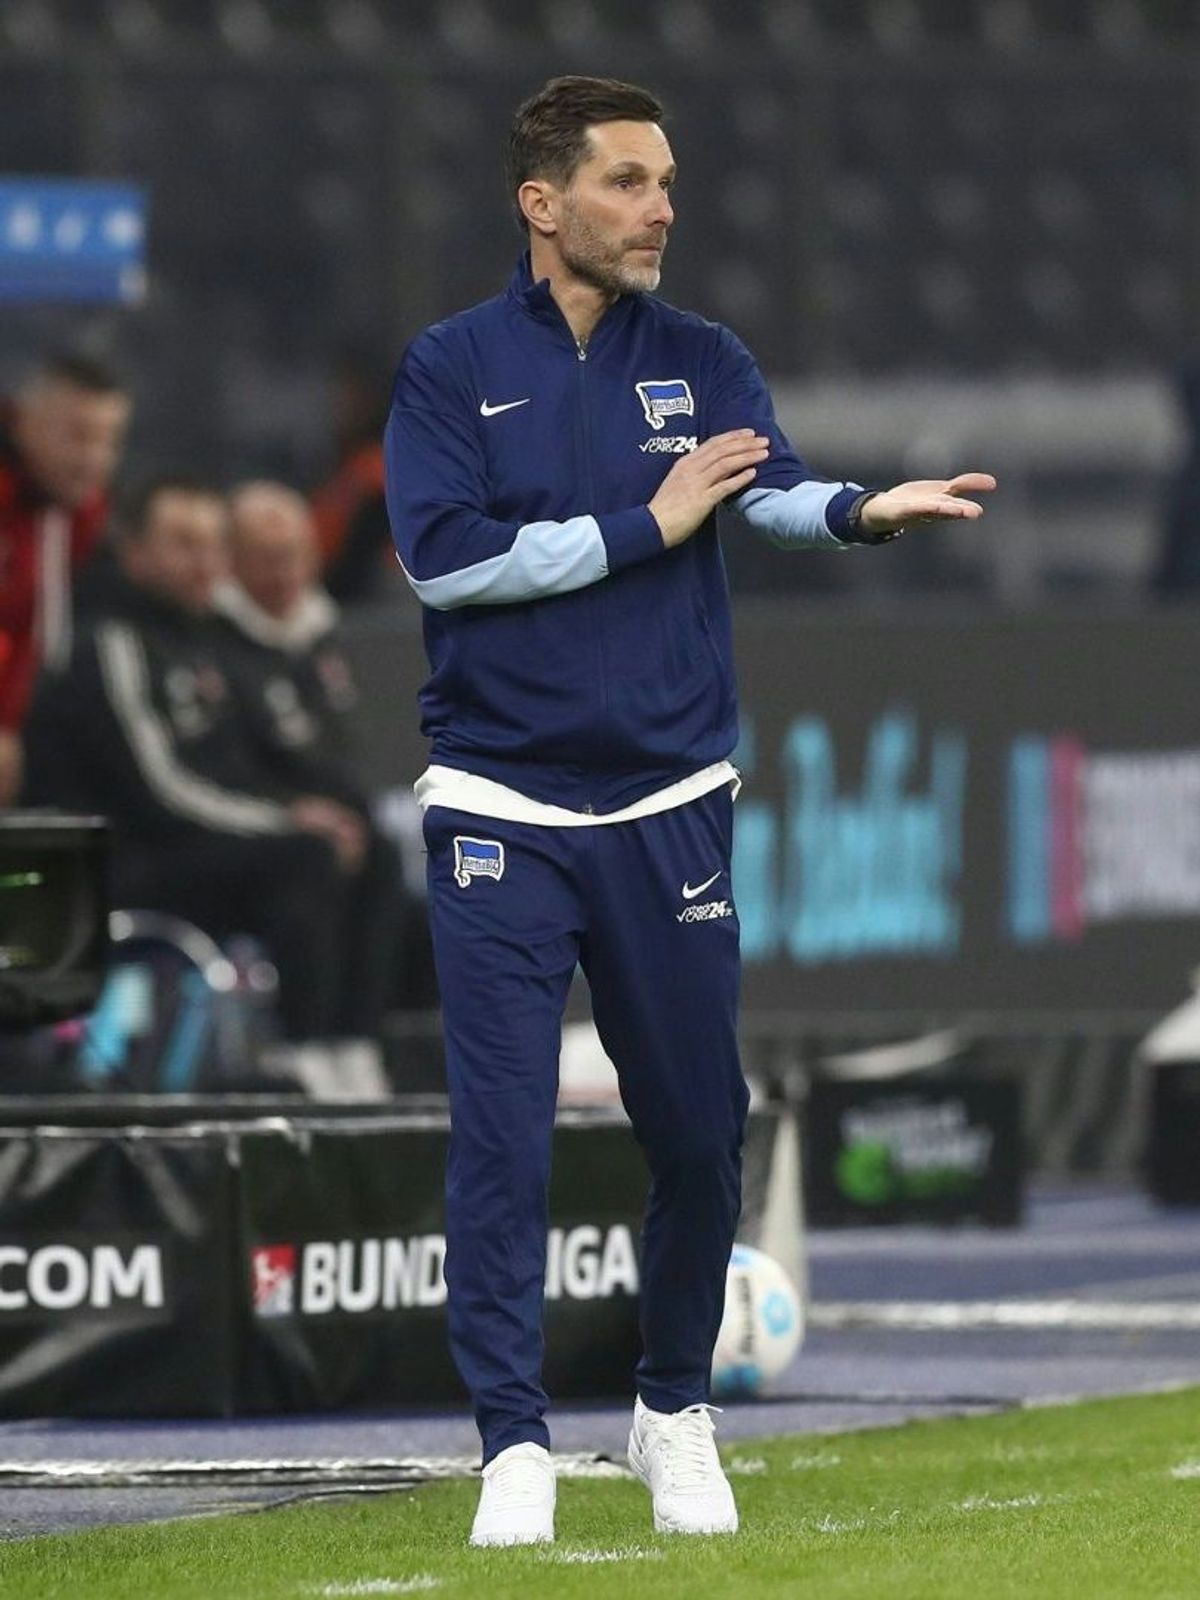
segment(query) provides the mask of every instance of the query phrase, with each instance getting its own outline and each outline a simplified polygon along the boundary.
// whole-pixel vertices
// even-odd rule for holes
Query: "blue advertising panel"
[[[145,296],[144,250],[146,223],[144,190],[130,183],[0,176],[0,302],[135,304]]]

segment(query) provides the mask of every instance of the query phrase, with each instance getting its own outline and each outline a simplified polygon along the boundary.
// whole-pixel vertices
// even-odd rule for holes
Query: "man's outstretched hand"
[[[989,493],[996,488],[996,478],[986,473],[965,473],[948,480],[923,480],[904,483],[874,495],[862,505],[861,528],[867,534],[881,534],[922,523],[937,523],[959,519],[977,519],[983,515],[983,506],[966,496]]]

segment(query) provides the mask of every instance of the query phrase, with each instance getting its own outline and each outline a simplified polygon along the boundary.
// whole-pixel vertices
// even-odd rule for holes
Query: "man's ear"
[[[546,238],[558,231],[554,215],[554,200],[557,195],[555,186],[544,180],[530,179],[521,184],[517,192],[518,207],[530,228]]]

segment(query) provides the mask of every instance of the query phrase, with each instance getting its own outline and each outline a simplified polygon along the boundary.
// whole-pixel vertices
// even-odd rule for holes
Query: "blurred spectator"
[[[340,799],[302,785],[228,667],[228,644],[212,611],[213,590],[227,570],[227,509],[223,497],[202,483],[177,478],[160,480],[145,490],[117,541],[122,581],[114,592],[112,612],[76,650],[66,673],[45,675],[27,724],[27,801],[103,812],[114,821],[112,892],[117,905],[166,911],[185,918],[217,938],[245,932],[262,940],[278,970],[281,1023],[289,1048],[276,1053],[282,1070],[316,1093],[378,1093],[385,1089],[377,1049],[383,982],[353,966],[350,950],[368,949],[379,971],[388,972],[393,932],[390,908],[366,869],[370,834],[360,814]]]
[[[214,604],[226,623],[235,669],[295,782],[343,801],[361,816],[367,829],[367,874],[383,894],[390,884],[400,925],[399,949],[387,990],[390,1005],[420,1009],[437,1005],[431,946],[424,901],[409,894],[395,848],[371,821],[370,799],[356,766],[353,714],[359,698],[352,662],[339,637],[339,609],[317,580],[319,557],[313,513],[300,493],[280,483],[258,482],[239,487],[231,499],[231,577],[218,586]],[[370,969],[371,951],[352,953],[352,963],[358,971]]]
[[[1154,591],[1164,598],[1195,592],[1200,585],[1200,362],[1186,367],[1180,377],[1180,401],[1188,438],[1186,453],[1173,479],[1168,496],[1159,560],[1152,579]]]
[[[333,427],[337,456],[333,472],[312,496],[324,583],[332,597],[345,602],[369,600],[383,595],[398,572],[385,504],[382,436],[389,406],[389,385],[371,362],[347,354],[336,366],[333,382]]]
[[[324,783],[323,792],[343,795],[353,805],[364,806],[362,787],[353,776],[351,716],[359,698],[351,664],[338,638],[339,608],[318,581],[319,556],[313,514],[302,495],[281,483],[259,482],[241,486],[231,497],[231,575],[216,588],[215,609],[226,619],[228,636],[238,644],[242,669],[280,751]]]
[[[121,456],[132,402],[115,376],[103,365],[80,356],[59,356],[45,362],[22,384],[14,400],[7,436],[0,440],[0,805],[11,804],[20,786],[21,759],[20,731],[40,663],[64,666],[71,649],[73,576],[87,559],[108,519],[108,489]]]

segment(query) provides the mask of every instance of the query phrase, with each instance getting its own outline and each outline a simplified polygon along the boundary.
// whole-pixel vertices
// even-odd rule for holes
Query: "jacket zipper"
[[[595,504],[590,417],[586,376],[588,356],[586,343],[576,338],[575,345],[577,360],[579,401],[583,452],[584,502],[587,507],[594,508]],[[598,678],[605,712],[609,711],[609,696],[603,638],[603,626],[598,616],[596,622],[596,653]],[[604,602],[603,594],[596,594],[596,607],[602,609]],[[580,808],[589,813],[592,808],[590,802]]]

